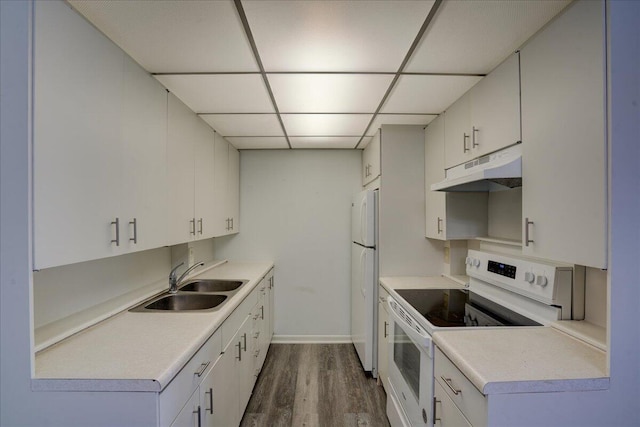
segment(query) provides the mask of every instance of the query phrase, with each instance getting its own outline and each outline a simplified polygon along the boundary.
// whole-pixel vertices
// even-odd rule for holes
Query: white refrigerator
[[[378,270],[378,258],[376,249],[377,239],[377,206],[378,190],[368,190],[356,194],[352,200],[352,243],[351,260],[352,264],[351,281],[351,338],[365,371],[371,371],[373,375],[377,377],[377,353],[373,350],[377,348],[375,328],[377,324],[377,318]]]

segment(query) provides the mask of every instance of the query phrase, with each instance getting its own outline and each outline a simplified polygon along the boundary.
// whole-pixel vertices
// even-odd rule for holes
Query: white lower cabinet
[[[435,387],[434,391],[435,401],[435,411],[434,418],[436,426],[466,426],[487,427],[488,404],[487,399],[442,352],[436,347],[434,367]]]
[[[388,355],[389,351],[388,347],[389,333],[389,314],[387,310],[387,299],[389,295],[385,289],[381,286],[379,286],[378,319],[378,379],[385,389],[385,390],[389,390],[388,385]]]
[[[170,383],[159,395],[159,426],[187,426],[230,427],[239,425],[251,395],[271,340],[268,330],[268,322],[265,313],[270,313],[269,285],[273,274],[271,270],[254,289],[200,349]]]

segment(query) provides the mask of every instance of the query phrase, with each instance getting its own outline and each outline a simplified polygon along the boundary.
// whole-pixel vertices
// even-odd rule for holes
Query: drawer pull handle
[[[197,414],[198,427],[202,427],[201,414],[201,408],[199,405],[196,410],[193,410],[193,414]]]
[[[240,340],[237,345],[238,349],[238,356],[236,357],[239,361],[243,360],[241,358],[242,350],[242,346]]]
[[[197,372],[193,373],[199,377],[202,376],[202,375],[209,365],[210,364],[210,360],[206,362],[201,364],[200,368]]]
[[[443,376],[440,377],[451,390],[455,395],[457,395],[461,393],[461,390],[455,389],[451,382],[451,378],[446,378]]]
[[[209,394],[209,404],[210,408],[207,409],[205,406],[205,411],[209,411],[211,415],[212,413],[213,415],[213,390],[211,387],[208,392],[207,390],[204,395]]]

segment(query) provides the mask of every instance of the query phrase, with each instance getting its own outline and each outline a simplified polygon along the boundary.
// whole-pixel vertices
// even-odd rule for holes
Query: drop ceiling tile
[[[435,1],[248,1],[242,3],[264,66],[266,71],[387,71],[396,72]]]
[[[292,148],[297,149],[353,149],[361,138],[359,137],[338,137],[316,136],[307,136],[305,137],[290,137]]]
[[[287,133],[289,137],[296,136],[361,136],[372,117],[372,114],[283,114],[282,117]]]
[[[214,129],[223,136],[284,136],[284,135],[276,114],[201,114],[200,116]]]
[[[184,102],[190,108],[197,113],[274,113],[273,105],[270,99],[261,75],[257,74],[217,74],[213,75],[157,75],[156,78],[168,89]]]
[[[378,114],[369,128],[366,133],[367,135],[372,136],[375,134],[376,130],[380,128],[384,124],[395,124],[418,125],[426,125],[438,116],[436,115],[424,115],[402,114],[403,115],[395,114]]]
[[[442,112],[481,79],[481,77],[467,76],[434,76],[412,75],[402,75],[399,79],[382,109],[381,113],[391,113],[438,114]]]
[[[257,65],[233,2],[229,0],[209,1],[89,1],[71,0],[68,2],[145,68],[149,72],[177,73],[182,72],[257,71]]]
[[[485,74],[489,72],[516,50],[531,36],[547,22],[569,4],[570,0],[543,1],[531,0],[505,1],[501,0],[486,0],[482,1],[445,1],[442,5],[404,71],[411,72],[480,73]]]
[[[279,110],[284,113],[299,112],[322,113],[374,113],[392,80],[394,75],[381,74],[269,74],[268,78]]]
[[[288,149],[289,147],[285,137],[261,136],[257,136],[253,137],[228,137],[226,138],[232,145],[241,150],[246,149]]]

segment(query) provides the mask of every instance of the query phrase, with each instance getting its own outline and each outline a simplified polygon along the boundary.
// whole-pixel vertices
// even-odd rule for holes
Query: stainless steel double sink
[[[232,296],[240,290],[240,288],[249,281],[235,280],[205,279],[198,279],[187,282],[179,287],[177,293],[170,293],[167,291],[161,294],[143,302],[128,311],[135,312],[193,312],[214,311],[219,309]]]

